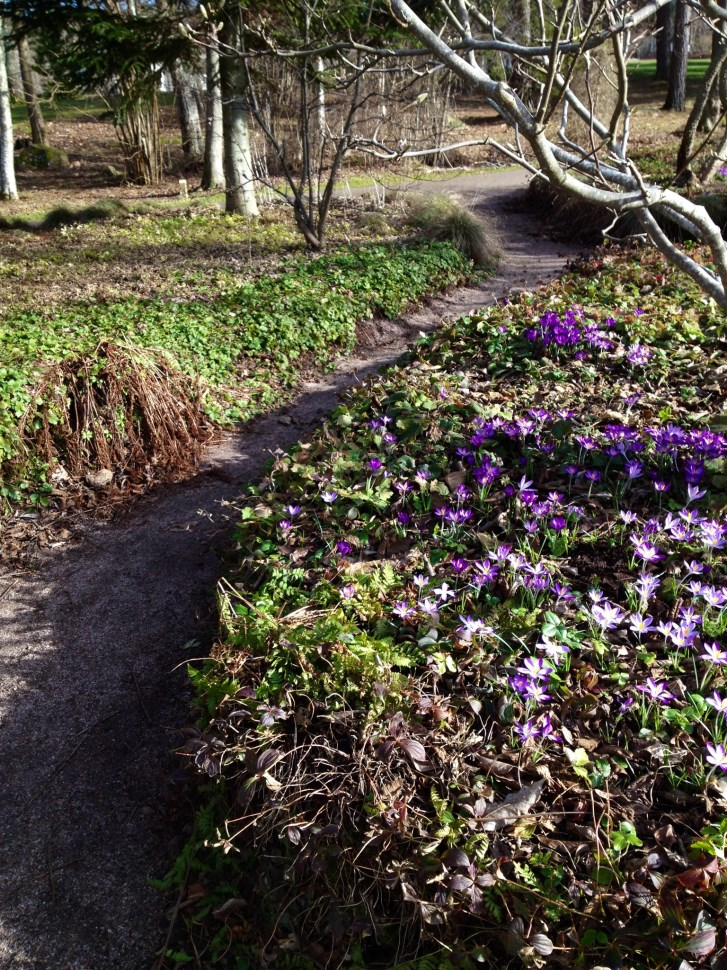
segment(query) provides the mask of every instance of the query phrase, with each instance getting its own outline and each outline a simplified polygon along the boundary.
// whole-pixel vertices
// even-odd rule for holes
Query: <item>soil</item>
[[[526,179],[520,172],[503,171],[486,175],[460,176],[428,186],[418,181],[416,190],[455,191],[496,224],[505,253],[498,275],[479,284],[451,292],[395,322],[366,326],[354,356],[341,361],[335,371],[304,384],[295,403],[210,446],[194,479],[139,498],[109,524],[87,523],[80,538],[45,554],[34,574],[0,574],[0,757],[3,764],[0,827],[0,969],[36,970],[149,970],[165,940],[170,902],[150,886],[149,879],[163,875],[181,844],[182,831],[170,822],[167,809],[173,776],[172,750],[180,743],[179,727],[191,719],[184,663],[205,654],[215,632],[214,591],[236,514],[235,501],[260,477],[271,454],[309,435],[336,404],[339,393],[397,358],[420,332],[434,329],[443,317],[460,315],[519,289],[532,289],[560,271],[576,249],[543,237],[529,217],[512,206],[522,194]]]

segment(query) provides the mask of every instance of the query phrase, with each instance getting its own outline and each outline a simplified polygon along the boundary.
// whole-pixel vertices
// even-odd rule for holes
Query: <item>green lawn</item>
[[[656,65],[656,61],[652,59],[646,59],[642,60],[633,60],[629,62],[628,69],[628,73],[631,78],[648,79],[652,79],[655,77]],[[706,72],[710,62],[707,58],[689,59],[687,75],[688,79],[695,80],[703,78]]]

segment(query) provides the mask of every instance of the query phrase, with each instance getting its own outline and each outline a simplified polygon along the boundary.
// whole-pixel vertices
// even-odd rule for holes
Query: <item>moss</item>
[[[61,149],[46,145],[31,145],[20,150],[16,157],[16,165],[19,170],[27,169],[38,170],[55,170],[67,168],[69,164],[68,155]]]

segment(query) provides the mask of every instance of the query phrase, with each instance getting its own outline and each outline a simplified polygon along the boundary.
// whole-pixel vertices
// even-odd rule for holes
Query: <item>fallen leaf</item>
[[[491,807],[484,817],[483,822],[484,831],[494,831],[517,820],[530,812],[539,799],[545,783],[541,780],[510,794],[500,803]]]

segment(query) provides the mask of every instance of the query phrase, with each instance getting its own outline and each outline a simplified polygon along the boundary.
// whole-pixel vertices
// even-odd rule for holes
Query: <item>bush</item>
[[[61,149],[45,145],[31,145],[24,148],[18,153],[15,161],[18,169],[49,170],[63,169],[69,167],[69,160],[67,154]]]
[[[405,223],[421,231],[426,238],[435,241],[449,242],[476,265],[489,270],[494,269],[501,256],[501,250],[494,231],[486,220],[465,207],[453,197],[444,195],[416,197],[410,201]]]
[[[603,241],[603,234],[608,228],[610,237],[618,240],[640,235],[643,231],[635,215],[629,212],[615,220],[613,211],[574,197],[538,178],[531,180],[528,191],[528,206],[543,216],[551,233],[557,238],[594,245]],[[720,228],[724,237],[727,229],[727,196],[719,193],[711,193],[694,197],[693,201],[704,206],[712,219]],[[679,225],[657,213],[655,218],[670,239],[680,242],[691,237]]]

